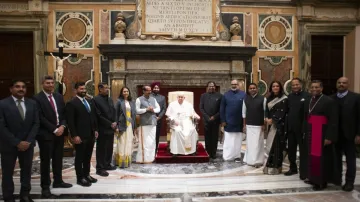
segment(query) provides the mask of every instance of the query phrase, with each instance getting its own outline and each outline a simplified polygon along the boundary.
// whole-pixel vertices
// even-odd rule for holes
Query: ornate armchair
[[[194,107],[194,97],[193,92],[185,91],[173,91],[168,93],[168,102],[169,104],[174,101],[176,101],[179,94],[184,94],[185,98],[185,100],[192,104]],[[173,129],[171,129],[171,123],[170,119],[166,118],[167,128],[166,127],[167,135],[167,149],[170,153],[170,146],[171,134]],[[193,119],[193,121],[196,127],[196,130],[199,131],[198,126],[199,119]]]

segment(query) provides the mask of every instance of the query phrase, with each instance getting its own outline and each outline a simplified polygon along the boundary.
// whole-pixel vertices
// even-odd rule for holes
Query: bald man
[[[356,174],[356,148],[355,144],[360,144],[360,99],[359,94],[357,94],[348,90],[349,82],[347,77],[342,77],[337,80],[337,93],[331,96],[336,102],[338,106],[339,112],[339,137],[337,145],[339,162],[338,163],[339,169],[342,169],[342,153],[344,153],[346,157],[346,162],[347,168],[346,172],[345,183],[342,189],[345,191],[352,191],[354,188],[354,182]]]

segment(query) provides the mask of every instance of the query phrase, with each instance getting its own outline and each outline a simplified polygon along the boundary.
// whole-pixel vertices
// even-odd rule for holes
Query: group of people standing
[[[90,163],[94,145],[96,140],[96,174],[105,177],[109,175],[108,170],[114,170],[118,167],[125,168],[130,166],[134,136],[139,135],[138,151],[136,158],[136,163],[153,163],[158,148],[162,119],[166,115],[174,125],[180,138],[175,141],[187,148],[185,131],[191,134],[196,132],[183,127],[183,120],[176,120],[175,116],[181,115],[199,120],[200,118],[186,101],[184,95],[179,95],[177,103],[172,103],[167,111],[165,97],[159,94],[160,83],[142,86],[143,94],[133,102],[129,88],[123,87],[120,92],[119,98],[115,104],[109,96],[109,87],[105,82],[98,85],[99,94],[93,99],[87,99],[85,82],[76,82],[75,87],[76,95],[65,105],[62,95],[54,92],[54,79],[50,76],[44,76],[42,83],[43,90],[31,99],[25,98],[27,84],[20,80],[15,80],[10,88],[11,96],[0,101],[0,143],[3,197],[5,201],[15,201],[13,195],[14,190],[13,175],[17,157],[21,170],[21,182],[20,199],[25,202],[33,201],[29,194],[31,187],[31,172],[35,141],[37,139],[40,150],[40,161],[42,197],[47,198],[52,196],[51,191],[50,162],[52,162],[53,188],[69,188],[73,186],[62,180],[62,166],[64,137],[69,130],[76,151],[75,164],[77,184],[87,187],[98,181],[90,175]],[[264,166],[264,174],[282,174],[282,165],[287,152],[290,163],[290,170],[284,173],[286,176],[297,174],[296,156],[298,144],[300,149],[300,179],[306,183],[313,184],[315,190],[325,189],[328,183],[342,184],[342,153],[345,153],[347,169],[343,191],[353,191],[356,171],[356,153],[355,144],[360,144],[360,95],[348,90],[348,78],[342,77],[337,80],[338,93],[331,96],[322,95],[323,86],[321,81],[316,80],[311,82],[310,94],[302,90],[302,81],[296,77],[291,81],[292,93],[287,97],[280,82],[272,81],[267,98],[259,94],[257,85],[253,82],[249,85],[247,93],[241,91],[237,80],[231,81],[231,89],[223,95],[215,91],[216,84],[210,80],[207,85],[207,92],[201,95],[200,109],[205,128],[205,148],[210,157],[215,160],[220,126],[224,127],[223,159],[241,162],[241,153],[243,136],[246,132],[246,149],[244,162],[251,166],[257,167]],[[116,165],[112,165],[113,155],[114,133],[117,141],[114,158]],[[182,150],[174,148],[174,152]]]

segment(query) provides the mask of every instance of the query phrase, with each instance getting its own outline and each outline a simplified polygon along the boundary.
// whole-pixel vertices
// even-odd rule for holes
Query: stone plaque
[[[215,10],[217,0],[142,0],[142,34],[147,35],[163,35],[184,34],[190,36],[215,36],[215,19],[216,15]]]

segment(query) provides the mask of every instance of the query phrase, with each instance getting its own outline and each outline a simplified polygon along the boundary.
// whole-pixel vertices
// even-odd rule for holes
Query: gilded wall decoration
[[[55,28],[56,38],[53,44],[56,44],[57,38],[61,33],[63,35],[64,39],[65,48],[79,49],[86,48],[93,48],[93,29],[94,31],[93,22],[93,12],[68,12],[56,11],[55,16],[56,25]]]
[[[269,15],[259,15],[258,33],[259,43],[259,50],[293,50],[293,22],[292,24],[293,16]]]
[[[261,93],[265,93],[269,90],[270,84],[273,80],[279,81],[284,85],[287,81],[291,80],[293,76],[293,57],[278,56],[272,57],[266,56],[264,57],[260,57],[259,60],[259,67],[258,71],[259,75],[259,88],[261,91]]]

